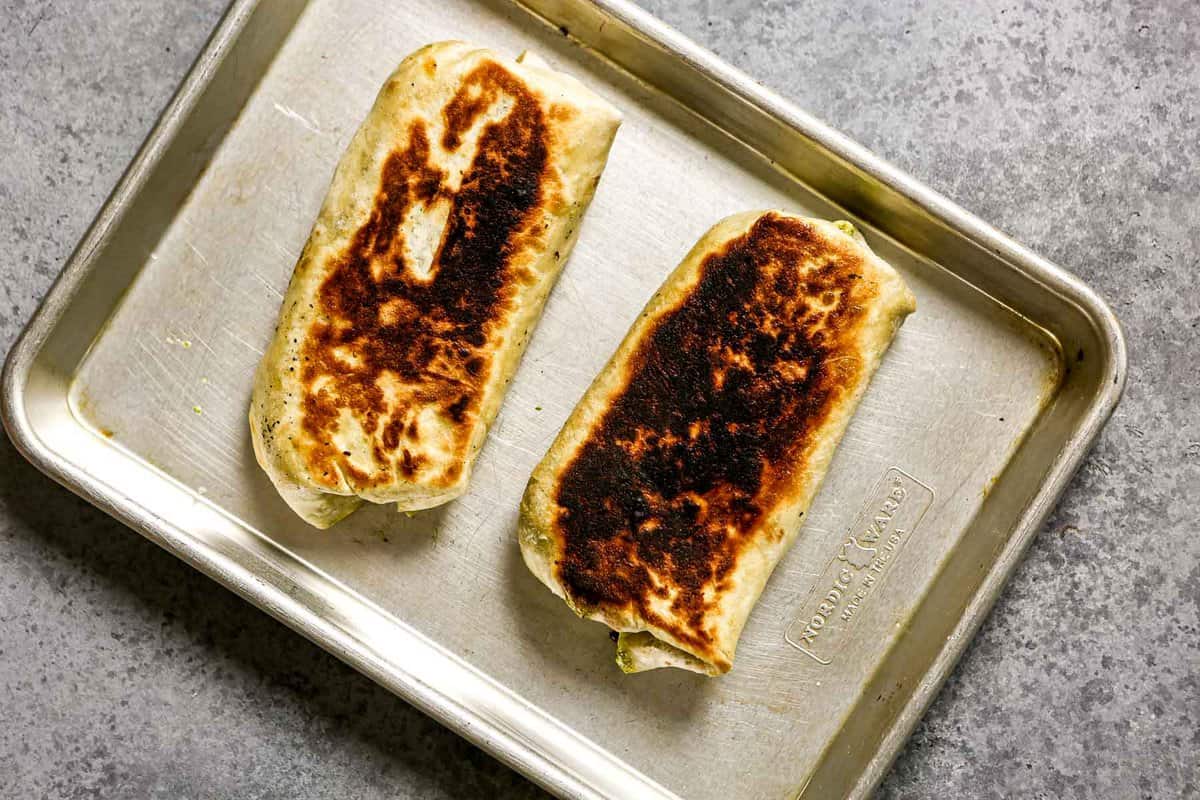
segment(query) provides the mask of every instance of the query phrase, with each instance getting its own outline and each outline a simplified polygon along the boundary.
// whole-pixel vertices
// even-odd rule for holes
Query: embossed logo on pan
[[[872,492],[862,512],[825,569],[818,578],[798,617],[784,635],[787,642],[822,665],[829,665],[892,570],[896,559],[904,545],[911,539],[934,497],[932,489],[894,466],[888,470]]]

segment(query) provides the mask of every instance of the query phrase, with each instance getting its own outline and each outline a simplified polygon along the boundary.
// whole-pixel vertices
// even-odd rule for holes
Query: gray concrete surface
[[[1172,798],[1200,793],[1200,546],[1195,509],[1200,473],[1200,51],[1200,3],[1073,0],[1052,3],[795,0],[647,0],[646,7],[810,110],[1095,285],[1113,303],[1128,333],[1132,369],[1126,399],[981,633],[901,757],[881,792],[884,798]],[[190,569],[38,475],[0,439],[0,797],[290,797],[515,798],[542,796],[528,783]],[[0,349],[7,350],[216,23],[223,0],[0,0]]]

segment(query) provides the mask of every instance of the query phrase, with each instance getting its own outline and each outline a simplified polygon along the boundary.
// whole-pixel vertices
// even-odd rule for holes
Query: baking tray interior
[[[797,130],[812,120],[771,112],[672,50],[673,35],[623,5],[556,0],[519,5],[488,1],[263,0],[237,3],[158,133],[75,258],[19,373],[19,442],[48,471],[552,788],[564,794],[709,798],[861,795],[876,783],[1055,494],[1045,486],[1101,412],[1117,355],[1096,310],[1034,269],[1023,251],[993,247],[912,200],[912,192],[856,167],[836,135],[820,141]],[[407,518],[387,508],[366,508],[328,532],[316,532],[291,515],[254,462],[245,424],[251,376],[272,331],[278,304],[338,158],[385,76],[405,54],[427,41],[466,38],[514,55],[531,48],[618,104],[626,116],[576,249],[552,296],[463,499]],[[667,670],[627,678],[617,670],[606,628],[578,620],[526,572],[513,539],[517,505],[528,474],[649,295],[704,230],[727,213],[768,206],[857,222],[876,251],[901,271],[919,299],[861,405],[795,547],[779,567],[745,631],[732,673],[718,680]],[[928,489],[928,507],[832,658],[814,660],[786,639],[885,473],[894,467]]]

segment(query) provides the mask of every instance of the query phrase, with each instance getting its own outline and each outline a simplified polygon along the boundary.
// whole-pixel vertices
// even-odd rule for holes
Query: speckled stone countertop
[[[814,113],[1094,285],[1112,303],[1128,334],[1131,369],[1126,398],[976,640],[884,783],[882,797],[1172,798],[1200,793],[1200,536],[1195,513],[1200,457],[1200,3],[1069,0],[1053,3],[788,0],[646,0],[650,10]],[[0,797],[517,798],[545,796],[532,785],[188,567],[40,476],[0,436]],[[224,0],[0,0],[0,350],[7,351],[218,20]]]

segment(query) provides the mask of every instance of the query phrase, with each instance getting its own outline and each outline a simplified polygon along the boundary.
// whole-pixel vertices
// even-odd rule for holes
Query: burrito
[[[773,569],[793,542],[854,410],[899,325],[915,308],[915,299],[899,275],[873,252],[850,223],[803,218],[775,210],[734,215],[711,227],[662,285],[574,410],[529,481],[521,506],[518,539],[527,567],[579,615],[617,630],[617,664],[628,673],[671,666],[717,676],[730,670],[740,634]]]
[[[254,453],[282,497],[299,516],[320,529],[336,523],[365,500],[411,511],[443,504],[465,491],[476,458],[551,289],[578,235],[581,219],[597,185],[621,118],[618,111],[575,79],[555,71],[527,52],[515,61],[462,41],[428,45],[407,57],[388,79],[342,158],[285,295],[277,329],[255,377],[249,417]]]

